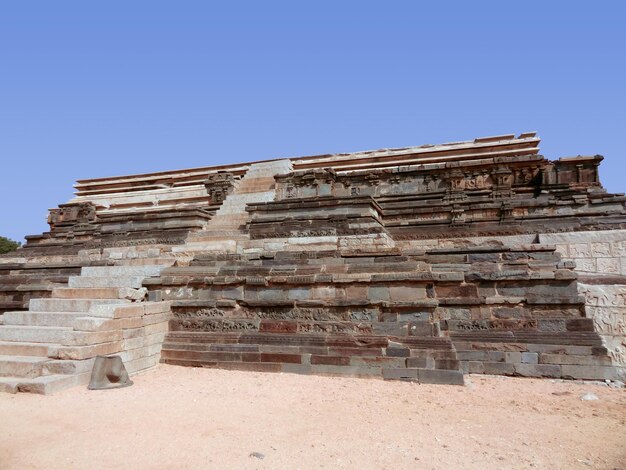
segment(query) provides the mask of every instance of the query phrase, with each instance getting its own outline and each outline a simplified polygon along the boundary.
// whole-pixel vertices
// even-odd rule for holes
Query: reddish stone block
[[[278,333],[296,333],[297,329],[297,323],[295,322],[286,321],[266,320],[262,320],[260,323],[259,329],[261,332]]]
[[[291,363],[300,364],[302,363],[302,359],[301,355],[295,354],[290,354],[268,353],[260,353],[260,362],[279,363]]]
[[[435,288],[437,298],[476,298],[478,295],[478,290],[476,285],[472,284],[457,284],[455,285],[437,285]]]

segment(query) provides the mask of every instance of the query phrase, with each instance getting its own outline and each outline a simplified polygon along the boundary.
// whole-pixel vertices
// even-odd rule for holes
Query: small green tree
[[[0,236],[0,254],[8,253],[9,252],[15,250],[22,245],[20,243],[5,237]]]

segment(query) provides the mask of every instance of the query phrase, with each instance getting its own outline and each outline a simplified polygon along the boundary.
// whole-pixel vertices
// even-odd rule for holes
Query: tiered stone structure
[[[78,181],[76,198],[49,213],[50,232],[28,238],[25,248],[0,258],[0,311],[5,311],[0,329],[0,386],[6,390],[48,392],[87,380],[95,355],[121,354],[131,374],[163,361],[171,364],[251,370],[367,376],[435,383],[462,384],[465,372],[582,379],[623,379],[626,360],[626,197],[603,190],[597,175],[602,156],[581,156],[550,161],[539,154],[539,139],[534,132],[439,145],[287,159],[132,176]]]

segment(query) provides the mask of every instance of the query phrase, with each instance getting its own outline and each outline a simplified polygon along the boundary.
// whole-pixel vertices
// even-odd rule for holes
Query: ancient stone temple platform
[[[50,232],[28,237],[24,248],[0,257],[0,386],[1,390],[48,393],[87,381],[96,355],[121,355],[131,375],[162,362],[181,365],[278,372],[364,376],[432,383],[463,384],[466,372],[579,379],[624,380],[626,360],[626,196],[606,192],[599,180],[600,156],[579,156],[549,160],[539,153],[539,138],[533,132],[438,145],[295,158],[77,181],[75,198],[49,212]]]

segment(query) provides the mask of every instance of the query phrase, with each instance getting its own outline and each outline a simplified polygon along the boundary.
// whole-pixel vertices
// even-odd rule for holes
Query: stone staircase
[[[28,311],[5,312],[4,325],[0,326],[0,392],[30,392],[48,394],[89,381],[94,360],[97,355],[120,354],[130,374],[154,366],[159,362],[161,346],[170,314],[169,302],[146,302],[147,291],[141,285],[146,277],[157,276],[167,264],[142,264],[148,260],[144,258],[140,265],[136,260],[127,260],[128,265],[83,267],[80,275],[70,277],[67,287],[54,288],[50,298],[31,299]]]
[[[273,201],[275,197],[275,184],[274,175],[292,172],[292,164],[290,160],[277,160],[277,161],[253,163],[243,178],[237,182],[232,193],[226,198],[216,213],[208,223],[205,229],[190,234],[185,244],[172,248],[174,253],[220,252],[235,253],[241,250],[242,242],[249,241],[249,235],[240,229],[247,224],[249,214],[246,210],[246,204]]]

